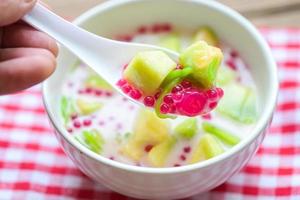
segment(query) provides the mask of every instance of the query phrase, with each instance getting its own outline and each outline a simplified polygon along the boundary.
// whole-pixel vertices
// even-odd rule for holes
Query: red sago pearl
[[[184,68],[182,66],[178,64],[175,69],[177,70],[182,69]]]
[[[74,120],[78,117],[78,114],[77,113],[73,113],[72,115],[71,113],[71,119]]]
[[[102,91],[100,90],[95,90],[94,92],[96,96],[101,96],[102,95]]]
[[[108,158],[111,160],[113,160],[116,159],[112,156]]]
[[[191,149],[191,147],[189,146],[185,146],[187,147],[184,147],[183,151],[186,153],[190,153]]]
[[[222,98],[224,94],[224,91],[220,88],[216,88],[216,91],[220,99],[221,98]]]
[[[216,90],[212,89],[208,90],[207,89],[206,93],[209,99],[209,100],[213,101],[217,99],[218,98],[218,94]]]
[[[123,85],[121,89],[122,89],[123,92],[127,94],[128,93],[132,90],[132,87],[130,85],[126,84],[127,85]]]
[[[164,95],[163,101],[167,104],[173,104],[174,102],[172,96],[173,95],[166,95],[165,97]]]
[[[154,24],[151,29],[153,33],[157,33],[161,31],[162,29],[161,30],[161,25],[159,24]]]
[[[172,98],[176,101],[178,101],[182,98],[183,94],[180,92],[176,92],[178,93],[172,94]]]
[[[147,106],[152,107],[153,106],[155,102],[155,98],[151,96],[146,96],[144,99],[144,104]]]
[[[182,165],[179,164],[175,164],[172,166],[176,167],[180,167]]]
[[[209,104],[209,108],[212,109],[213,109],[217,106],[217,102],[213,102]]]
[[[165,104],[162,104],[160,107],[160,109],[161,113],[165,113],[164,114],[168,113],[170,109],[169,105]]]
[[[168,31],[167,32],[172,30],[172,28],[171,24],[167,23],[165,23],[161,25],[161,29],[164,31]]]
[[[112,92],[108,91],[105,92],[106,97],[110,97],[114,94]]]
[[[147,145],[147,147],[146,145],[144,149],[145,151],[146,152],[150,152],[150,151],[153,147],[153,145]]]
[[[90,126],[92,123],[93,122],[89,119],[85,119],[83,122],[83,125],[86,126]]]
[[[155,99],[158,99],[160,96],[162,91],[160,90],[156,92],[154,96]]]
[[[73,122],[73,126],[76,128],[80,128],[81,126],[81,125],[80,121],[77,120]]]
[[[89,94],[93,92],[93,89],[88,87],[88,88],[85,89],[85,91],[88,95]]]
[[[210,113],[207,114],[203,115],[202,114],[201,118],[206,120],[210,120],[212,117]]]
[[[147,27],[146,26],[143,26],[139,27],[137,31],[139,34],[143,34],[147,32]]]
[[[192,83],[190,81],[184,80],[184,82],[183,80],[181,84],[183,88],[188,88],[192,87]]]
[[[172,93],[176,93],[183,90],[182,86],[178,85],[177,85],[172,89]]]
[[[123,70],[125,70],[127,68],[128,64],[126,64],[123,66]]]
[[[141,98],[142,95],[140,91],[136,89],[132,89],[129,93],[130,97],[132,97],[132,98],[137,100]]]
[[[82,89],[79,89],[78,92],[80,94],[84,94],[86,92]]]
[[[70,134],[71,132],[72,134],[73,130],[72,128],[68,128],[67,130]]]
[[[180,158],[183,162],[184,161],[186,160],[186,157],[183,155],[181,155]]]
[[[120,79],[117,83],[118,86],[122,86],[126,84],[128,82],[124,79]]]

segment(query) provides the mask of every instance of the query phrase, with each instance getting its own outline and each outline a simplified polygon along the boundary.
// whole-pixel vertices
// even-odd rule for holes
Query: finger
[[[37,56],[36,54],[32,56],[22,57],[6,61],[0,63],[0,94],[6,94],[11,93],[28,88],[42,81],[52,74],[56,65],[54,56],[50,57],[41,55]]]
[[[39,48],[8,48],[6,49],[0,49],[0,61],[11,60],[11,59],[23,57],[36,55],[39,56],[39,55],[48,57],[53,58],[54,56],[50,51],[45,49]]]
[[[46,34],[36,30],[33,28],[27,25],[23,24],[13,24],[15,25],[8,26],[3,29],[2,36],[2,48],[6,48],[25,47],[42,48],[50,50],[56,57],[58,53],[58,47],[54,39],[53,39],[49,36]]]
[[[36,2],[36,0],[1,0],[0,7],[0,26],[4,26],[10,24],[11,24],[17,21],[21,18],[29,11],[30,11],[35,4]]]

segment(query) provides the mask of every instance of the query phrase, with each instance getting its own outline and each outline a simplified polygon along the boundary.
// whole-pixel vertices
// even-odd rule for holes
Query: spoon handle
[[[96,35],[85,30],[75,25],[52,12],[48,9],[41,5],[42,4],[37,3],[33,9],[29,13],[23,17],[23,20],[37,29],[48,34],[71,51],[83,61],[103,76],[107,76],[111,75],[106,70],[102,70],[98,67],[95,66],[96,61],[95,59],[101,55],[106,55],[108,47],[111,43],[110,40]]]

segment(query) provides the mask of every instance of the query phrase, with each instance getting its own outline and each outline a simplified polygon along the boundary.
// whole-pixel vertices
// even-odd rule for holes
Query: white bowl
[[[135,28],[140,25],[151,24],[157,22],[169,22],[179,27],[193,30],[203,24],[211,26],[225,42],[237,50],[249,67],[257,86],[259,97],[260,112],[259,119],[249,136],[231,149],[217,157],[196,164],[173,168],[151,168],[132,166],[110,160],[94,153],[76,142],[64,128],[61,122],[59,112],[59,95],[63,79],[68,71],[68,66],[72,65],[77,58],[64,48],[59,49],[58,68],[51,78],[46,81],[43,88],[43,94],[45,106],[50,119],[55,128],[57,137],[65,152],[82,171],[89,177],[115,191],[132,197],[154,199],[185,198],[211,189],[221,184],[244,166],[257,150],[264,137],[266,129],[270,123],[276,102],[278,86],[276,66],[267,44],[255,28],[244,18],[233,10],[214,1],[200,0],[123,0],[121,1],[109,1],[86,12],[77,19],[75,23],[95,33],[105,36],[114,35]]]

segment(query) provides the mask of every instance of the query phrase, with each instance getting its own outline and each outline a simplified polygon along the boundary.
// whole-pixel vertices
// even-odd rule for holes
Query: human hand
[[[44,80],[54,71],[56,63],[56,57],[58,52],[58,48],[55,41],[47,35],[41,32],[36,30],[23,22],[19,21],[35,4],[37,0],[0,0],[0,77],[0,95],[11,93],[27,88]]]

